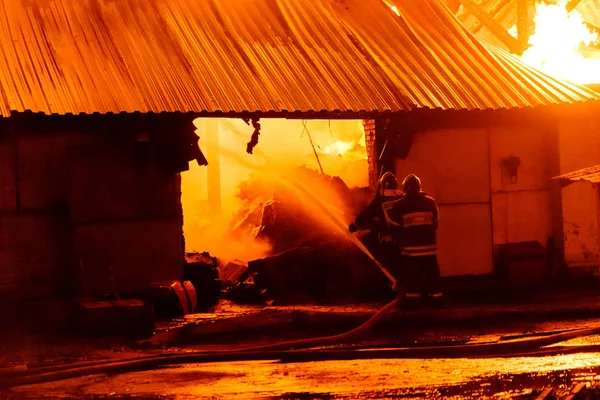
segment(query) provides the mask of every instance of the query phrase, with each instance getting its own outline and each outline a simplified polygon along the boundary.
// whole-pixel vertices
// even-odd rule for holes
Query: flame
[[[274,180],[270,187],[282,186],[280,175],[300,185],[298,176],[291,176],[289,171],[302,166],[314,171],[319,171],[314,151],[305,131],[309,130],[317,152],[321,153],[319,159],[325,174],[332,176],[338,176],[350,187],[364,187],[368,185],[368,166],[366,152],[364,127],[361,120],[306,121],[306,127],[301,120],[266,119],[261,121],[262,128],[259,143],[252,156],[244,152],[252,129],[241,120],[213,119],[210,124],[202,118],[195,120],[200,147],[204,150],[209,162],[209,167],[200,167],[195,163],[190,163],[190,170],[181,174],[185,242],[188,250],[207,251],[224,262],[235,259],[247,261],[266,256],[271,252],[271,244],[256,239],[254,233],[235,229],[242,219],[240,212],[245,211],[246,200],[239,196],[241,183],[246,181],[254,174]],[[221,215],[217,216],[211,211],[208,199],[209,190],[215,189],[208,186],[209,169],[218,160],[220,165],[217,173],[220,177],[219,190],[221,201]],[[218,148],[210,147],[207,137],[208,129],[213,129],[218,135]],[[327,193],[311,181],[304,184],[318,188],[318,195],[328,197]],[[333,195],[327,201],[334,204],[336,200]]]
[[[328,145],[323,148],[322,153],[327,155],[336,156],[342,158],[348,162],[352,161],[365,160],[368,158],[364,141],[364,134],[360,141],[348,141],[342,140],[336,141]]]
[[[343,141],[338,141],[326,146],[323,151],[326,154],[340,155],[344,155],[346,153],[354,147],[354,143],[347,142]]]
[[[524,62],[544,72],[579,84],[594,83],[600,83],[600,51],[585,51],[587,46],[598,44],[598,34],[591,31],[586,24],[581,14],[576,9],[569,13],[566,9],[566,1],[562,0],[556,4],[536,4],[535,32],[529,39],[530,48],[525,51],[521,58]],[[514,26],[511,33],[517,30]]]

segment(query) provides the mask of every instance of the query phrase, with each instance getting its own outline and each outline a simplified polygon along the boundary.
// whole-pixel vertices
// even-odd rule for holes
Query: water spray
[[[271,166],[265,165],[257,165],[238,156],[235,152],[226,150],[221,153],[230,157],[245,166],[255,171],[259,172],[269,171],[269,176],[279,183],[296,193],[298,199],[302,199],[307,197],[312,201],[303,203],[311,207],[316,207],[316,210],[326,217],[335,229],[344,237],[352,243],[372,261],[386,277],[391,283],[393,291],[398,289],[398,280],[394,277],[392,273],[381,264],[358,238],[348,231],[345,221],[339,217],[344,213],[340,209],[313,193],[313,188],[298,180],[291,181],[283,176]],[[337,215],[332,211],[337,211]]]
[[[379,262],[359,239],[346,229],[346,224],[337,218],[331,212],[327,210],[326,206],[331,205],[322,199],[314,195],[311,190],[303,183],[296,181],[297,184],[304,187],[303,193],[309,195],[314,200],[317,205],[321,205],[324,207],[319,207],[323,213],[325,213],[336,226],[343,234],[348,239],[357,246],[357,248],[370,258],[380,270],[388,279],[392,285],[392,289],[396,290],[398,286],[398,280]]]

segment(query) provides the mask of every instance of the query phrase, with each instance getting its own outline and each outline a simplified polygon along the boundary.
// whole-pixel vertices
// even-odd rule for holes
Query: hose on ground
[[[286,350],[294,348],[302,348],[324,346],[331,344],[342,343],[365,333],[375,325],[385,314],[398,306],[402,301],[401,297],[396,299],[384,306],[365,322],[356,328],[352,330],[336,335],[275,343],[271,345],[255,346],[239,349],[235,352]],[[102,365],[114,364],[115,360],[101,360],[99,361],[92,361],[80,362],[29,369],[18,368],[12,370],[0,371],[0,377],[11,377],[49,373],[70,369],[84,368]],[[150,360],[160,357],[164,358],[178,356],[182,354],[162,354],[158,355],[120,359],[119,362]],[[212,354],[215,352],[194,352],[189,354]]]
[[[241,349],[238,351],[269,351],[295,349],[326,346],[327,345],[341,343],[357,337],[367,332],[386,314],[390,311],[398,307],[403,298],[399,297],[380,309],[368,320],[356,328],[340,334],[328,336],[275,343],[271,345],[258,346]]]
[[[208,353],[204,352],[170,356],[161,356],[134,360],[118,361],[39,374],[14,377],[2,383],[3,387],[10,387],[47,382],[96,374],[119,373],[148,370],[168,365],[247,361],[264,361],[297,362],[369,359],[403,359],[485,357],[527,356],[538,356],[560,354],[570,351],[542,347],[585,336],[600,334],[600,328],[593,328],[558,334],[546,337],[515,342],[507,342],[452,346],[441,346],[363,350],[304,349],[300,350],[244,351],[232,351]]]
[[[35,369],[27,373],[1,377],[0,386],[10,387],[47,382],[96,374],[132,372],[156,368],[160,366],[193,363],[278,360],[282,362],[296,362],[342,360],[371,359],[492,357],[521,356],[533,355],[537,356],[566,353],[570,351],[563,349],[542,348],[548,346],[580,337],[600,334],[600,328],[582,329],[554,334],[544,337],[513,342],[488,343],[452,346],[436,346],[361,350],[353,349],[313,349],[317,347],[355,337],[367,331],[389,310],[397,305],[400,300],[395,300],[379,311],[366,322],[357,328],[339,335],[279,343],[272,345],[251,347],[236,351],[208,352],[152,356],[113,361],[79,363]],[[280,350],[307,346],[312,346],[312,349]]]

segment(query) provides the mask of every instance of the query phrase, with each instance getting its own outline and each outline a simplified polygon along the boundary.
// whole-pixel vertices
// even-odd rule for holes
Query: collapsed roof
[[[521,2],[517,0],[441,0],[447,2],[457,2],[452,4],[454,6],[459,3],[463,3],[456,13],[456,17],[473,33],[478,37],[488,42],[510,51],[512,47],[516,47],[514,53],[524,50],[518,47],[527,43],[517,43],[518,39],[507,33],[514,27],[518,27],[519,17],[529,19],[526,24],[531,26],[536,13],[535,9],[537,3],[548,4],[554,4],[561,3],[557,0],[542,0],[535,2]],[[573,0],[566,3],[566,8],[578,12],[589,28],[595,31],[600,30],[600,0]],[[522,6],[525,10],[519,10]]]

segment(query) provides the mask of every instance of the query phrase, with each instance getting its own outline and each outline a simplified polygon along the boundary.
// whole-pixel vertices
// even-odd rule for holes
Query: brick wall
[[[377,142],[376,125],[376,121],[372,119],[367,120],[363,120],[363,124],[365,133],[365,140],[368,159],[368,165],[369,185],[372,190],[374,190],[378,180],[380,167],[378,161],[379,154]]]

